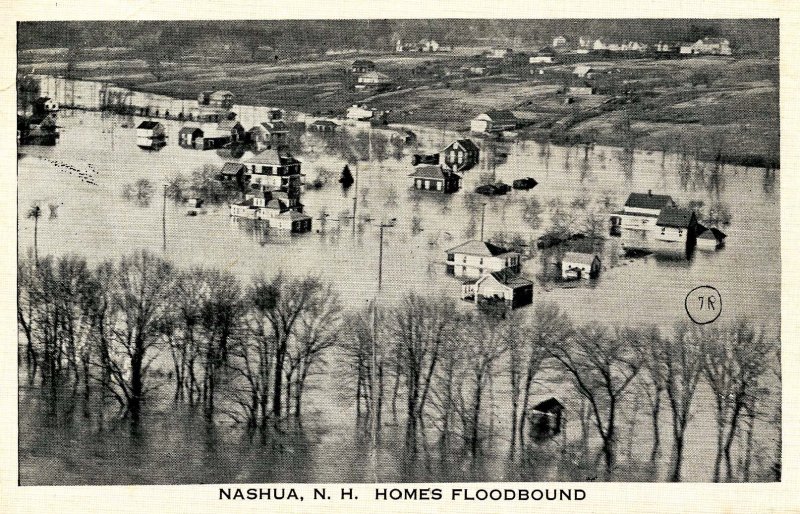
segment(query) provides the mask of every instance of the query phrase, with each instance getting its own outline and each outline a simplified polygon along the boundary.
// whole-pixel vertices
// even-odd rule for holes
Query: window
[[[678,232],[678,236],[681,237],[682,237],[682,229],[679,229]]]
[[[465,254],[462,259],[465,264],[467,261],[467,257]]]
[[[454,261],[455,259],[454,260],[454,255],[453,253],[449,253],[448,256],[448,261]]]
[[[481,265],[483,265],[484,259],[482,258],[480,258],[479,263]]]
[[[266,166],[262,166],[262,173],[263,173],[267,174],[271,172],[271,167]]]
[[[666,227],[662,227],[661,232],[661,233],[663,236],[666,232]]]

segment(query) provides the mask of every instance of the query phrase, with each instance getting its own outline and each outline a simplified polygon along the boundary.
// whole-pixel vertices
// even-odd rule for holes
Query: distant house
[[[444,159],[444,165],[452,171],[461,172],[467,171],[477,165],[479,161],[480,151],[477,145],[472,140],[464,138],[454,141],[441,152]]]
[[[570,95],[581,96],[586,96],[596,94],[597,89],[590,86],[571,86],[567,88],[566,93]]]
[[[217,130],[224,133],[225,132],[229,133],[231,138],[231,142],[235,142],[244,141],[245,137],[245,130],[243,126],[239,122],[234,119],[232,120],[227,119],[219,122],[217,126]]]
[[[346,114],[347,119],[364,121],[372,119],[375,115],[375,110],[369,108],[365,105],[354,105],[347,109]]]
[[[202,128],[203,135],[200,143],[196,142],[195,148],[199,147],[203,150],[212,150],[226,147],[231,143],[232,139],[231,132],[218,129],[217,125],[206,124]]]
[[[529,57],[529,64],[550,64],[554,63],[554,56],[550,54],[538,54]]]
[[[383,73],[375,71],[371,71],[360,75],[357,79],[358,84],[357,87],[376,87],[388,85],[392,83],[392,78]]]
[[[230,205],[230,213],[232,217],[267,221],[269,228],[296,233],[307,232],[311,230],[311,217],[303,214],[303,205],[295,198],[291,198],[286,192],[270,191],[251,191],[245,195],[245,200]]]
[[[704,37],[693,44],[691,53],[695,54],[714,55],[731,55],[732,51],[728,40],[724,38],[716,38]]]
[[[227,110],[231,109],[234,104],[234,96],[232,92],[225,90],[219,91],[203,91],[198,96],[198,107],[207,107],[212,109]]]
[[[480,301],[497,301],[502,302],[510,309],[519,308],[531,304],[533,299],[533,283],[510,270],[487,273],[475,279],[466,280],[462,285],[462,299],[472,301],[477,305]]]
[[[692,54],[694,53],[694,49],[693,47],[694,43],[690,42],[683,42],[679,44],[679,54],[685,55]]]
[[[254,145],[257,150],[262,150],[267,148],[278,147],[286,145],[288,141],[288,127],[284,121],[278,120],[261,123],[251,128],[247,133],[247,140]]]
[[[327,120],[316,120],[309,125],[308,130],[315,132],[335,132],[338,126],[335,122]]]
[[[178,134],[178,142],[181,147],[188,148],[197,148],[196,145],[200,145],[204,136],[203,130],[198,127],[182,127]]]
[[[563,279],[581,279],[598,278],[601,268],[601,262],[599,257],[595,254],[576,252],[566,252],[561,262],[561,273]]]
[[[552,47],[555,48],[563,46],[566,46],[568,41],[567,40],[564,36],[555,36],[552,41]]]
[[[696,242],[697,240],[697,248],[703,250],[714,250],[723,246],[727,235],[720,230],[714,227],[704,227],[698,224]]]
[[[220,171],[219,175],[219,179],[224,182],[234,182],[239,183],[240,187],[244,185],[246,172],[246,168],[244,164],[235,162],[226,162]]]
[[[298,196],[302,185],[301,163],[287,152],[273,148],[257,153],[248,153],[243,156],[240,161],[245,167],[251,189],[257,189],[271,191],[279,190],[289,193],[294,196]]]
[[[680,48],[680,44],[678,43],[659,41],[654,48],[657,53],[675,53],[679,52]]]
[[[55,145],[60,135],[54,114],[48,113],[40,116],[18,116],[17,122],[18,132],[18,143],[23,144]]]
[[[448,193],[456,192],[460,186],[460,177],[456,174],[441,167],[436,165],[423,165],[416,167],[414,172],[409,175],[413,180],[413,188],[419,190],[427,190]]]
[[[303,233],[311,231],[312,225],[312,218],[306,214],[292,210],[288,210],[281,213],[269,220],[269,226],[278,230],[293,233]]]
[[[573,70],[572,74],[582,78],[590,78],[595,74],[595,69],[588,65],[577,65]]]
[[[517,119],[511,111],[507,110],[494,110],[480,114],[471,120],[470,127],[472,132],[481,133],[493,133],[517,129]]]
[[[34,117],[43,117],[48,114],[56,114],[59,110],[59,103],[47,96],[38,98],[32,102],[32,113]]]
[[[164,125],[156,121],[148,120],[140,123],[136,129],[136,145],[142,148],[153,148],[162,144],[165,140],[165,129]]]
[[[485,54],[486,59],[504,59],[508,58],[513,54],[513,50],[510,48],[498,48],[489,50]]]
[[[474,75],[487,75],[491,73],[493,69],[493,68],[486,66],[472,66],[468,68],[469,72]]]
[[[364,73],[369,72],[375,70],[375,62],[368,60],[362,60],[360,59],[353,62],[350,69],[352,73]]]
[[[518,274],[521,266],[519,253],[502,248],[491,243],[474,240],[470,240],[447,251],[446,269],[447,273],[459,277],[469,277],[476,278],[491,272],[509,270]]]

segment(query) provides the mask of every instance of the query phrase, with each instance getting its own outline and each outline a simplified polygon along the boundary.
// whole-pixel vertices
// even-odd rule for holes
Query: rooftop
[[[448,253],[458,253],[476,256],[482,256],[489,257],[512,253],[508,250],[487,242],[475,240],[470,240],[446,251]]]
[[[534,283],[508,270],[504,270],[491,273],[491,276],[499,282],[513,289],[530,286]]]
[[[694,213],[692,210],[668,206],[662,210],[656,222],[656,225],[661,226],[680,228],[688,228],[691,224]]]
[[[151,130],[161,125],[159,122],[155,121],[147,120],[149,121],[144,121],[140,123],[137,127],[139,129],[144,129]]]
[[[562,262],[575,263],[591,265],[597,255],[593,254],[580,252],[566,252],[563,257]]]
[[[675,205],[670,195],[660,195],[654,194],[650,191],[647,193],[631,193],[625,203],[625,207],[649,209],[662,209],[669,205]]]
[[[409,177],[421,178],[436,179],[443,180],[446,176],[446,174],[439,165],[422,165],[416,167],[414,172],[409,175]]]

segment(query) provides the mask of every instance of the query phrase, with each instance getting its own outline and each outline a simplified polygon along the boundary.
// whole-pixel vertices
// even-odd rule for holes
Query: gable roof
[[[375,64],[373,61],[361,59],[359,59],[354,61],[352,65],[353,67],[366,66],[375,66]]]
[[[546,413],[563,410],[564,406],[560,401],[553,397],[551,397],[541,401],[532,406],[530,410]]]
[[[562,262],[576,263],[583,264],[591,265],[595,259],[600,259],[597,255],[588,253],[578,252],[566,252],[563,257]]]
[[[656,226],[662,226],[680,228],[687,228],[690,226],[694,213],[692,210],[667,206],[661,212],[656,222]]]
[[[245,163],[275,165],[284,165],[299,164],[300,162],[291,155],[287,153],[281,153],[275,149],[269,149],[253,155],[252,156],[242,157],[241,162]]]
[[[226,162],[223,166],[220,172],[223,175],[236,175],[245,168],[243,164],[235,162]]]
[[[150,120],[145,120],[147,121],[142,121],[137,127],[137,129],[143,129],[152,130],[161,125],[159,122]]]
[[[334,122],[329,120],[317,120],[312,123],[312,125],[319,126],[336,127],[339,125]]]
[[[501,122],[516,123],[517,120],[515,115],[509,110],[492,110],[485,113],[492,121],[497,122]]]
[[[278,215],[279,218],[288,218],[293,221],[304,220],[309,220],[313,218],[303,213],[298,212],[294,210],[288,210]]]
[[[720,230],[714,227],[708,227],[710,228],[703,227],[697,236],[698,239],[714,239],[720,242],[728,236]]]
[[[188,134],[194,134],[199,131],[202,135],[204,133],[203,132],[201,128],[197,127],[184,127],[179,130],[179,135]]]
[[[281,120],[274,120],[276,121],[264,122],[260,125],[269,132],[287,132],[288,130],[286,123]]]
[[[500,247],[488,242],[475,240],[470,240],[446,251],[448,253],[459,253],[477,256],[489,257],[502,255],[508,253],[512,253],[511,251]]]
[[[468,152],[478,152],[479,150],[478,146],[470,139],[465,138],[463,139],[459,139],[451,143],[447,148],[449,148],[457,144],[464,148]]]
[[[217,127],[220,130],[232,130],[238,125],[241,129],[242,127],[240,122],[234,119],[232,120],[224,120],[220,121]]]
[[[437,165],[422,165],[416,167],[414,172],[409,175],[409,177],[443,180],[447,175],[441,167]]]
[[[670,195],[660,195],[649,193],[631,193],[626,201],[624,205],[625,207],[649,209],[662,209],[669,205],[675,205]]]

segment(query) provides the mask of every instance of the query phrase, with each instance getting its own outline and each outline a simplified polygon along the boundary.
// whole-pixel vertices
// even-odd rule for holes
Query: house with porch
[[[477,165],[479,161],[480,151],[478,147],[472,140],[466,138],[453,141],[452,143],[443,149],[442,153],[445,167],[452,171],[461,173],[466,171]]]
[[[521,268],[520,254],[484,241],[470,240],[446,251],[446,272],[457,277],[477,278],[487,273],[508,270],[518,274]]]
[[[413,188],[417,190],[426,191],[434,191],[444,193],[450,193],[458,191],[461,179],[459,175],[451,171],[444,169],[438,165],[421,165],[416,167],[414,172],[409,175],[413,180]]]
[[[475,279],[469,279],[462,284],[461,299],[473,302],[477,305],[482,301],[491,301],[502,302],[509,309],[515,309],[531,304],[533,299],[533,283],[528,280],[509,270],[504,270],[485,274]]]

